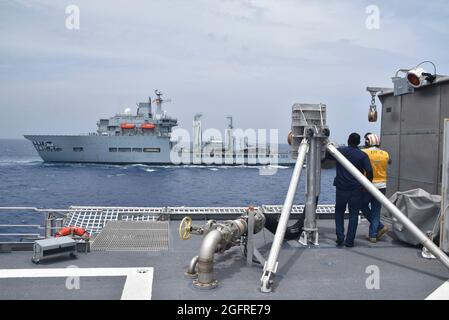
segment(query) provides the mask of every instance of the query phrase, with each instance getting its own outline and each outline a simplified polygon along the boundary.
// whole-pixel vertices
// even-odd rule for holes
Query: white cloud
[[[425,58],[435,60],[442,70],[449,68],[447,56],[447,19],[442,19],[447,9],[439,1],[433,10],[427,9],[418,1],[410,1],[408,7],[417,9],[404,12],[402,2],[378,1],[381,12],[381,30],[373,31],[365,29],[366,7],[369,1],[349,2],[336,1],[262,0],[136,1],[41,0],[0,3],[0,107],[7,116],[1,118],[0,137],[20,135],[23,130],[15,124],[23,121],[22,110],[28,110],[27,128],[36,132],[44,130],[42,123],[51,120],[53,127],[44,126],[46,131],[75,133],[93,130],[97,117],[106,116],[147,97],[156,88],[166,91],[175,101],[167,107],[188,128],[196,111],[205,113],[205,126],[224,127],[226,114],[233,114],[237,125],[244,127],[281,127],[281,137],[286,133],[290,124],[290,106],[295,102],[323,102],[329,105],[329,120],[337,141],[344,141],[347,131],[367,129],[366,113],[370,98],[364,89],[367,85],[390,86],[389,78],[397,68],[412,65]],[[65,29],[65,7],[70,4],[79,5],[81,12],[81,28],[78,32]],[[74,125],[66,126],[63,115],[69,116]],[[354,123],[344,123],[350,117]],[[33,108],[28,106],[32,97]]]

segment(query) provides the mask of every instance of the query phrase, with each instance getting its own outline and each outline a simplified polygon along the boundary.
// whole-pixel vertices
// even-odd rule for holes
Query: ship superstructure
[[[170,101],[162,98],[162,94],[159,90],[155,90],[156,99],[137,103],[137,114],[132,114],[131,109],[127,108],[123,114],[117,114],[113,117],[100,119],[97,123],[97,131],[86,135],[24,135],[27,139],[31,141],[42,159],[46,162],[90,163],[175,165],[182,164],[209,165],[259,165],[278,164],[287,165],[294,164],[294,160],[290,156],[289,152],[270,152],[269,148],[252,150],[247,144],[241,148],[234,148],[232,118],[228,117],[231,122],[225,132],[226,137],[224,143],[219,139],[212,138],[207,141],[202,142],[202,136],[200,115],[196,115],[193,126],[193,143],[187,147],[173,140],[172,133],[174,127],[179,126],[176,118],[168,116],[166,111],[162,109],[162,104]],[[238,143],[245,143],[239,140]]]
[[[156,89],[155,91],[157,98],[153,101],[156,105],[156,109],[154,113],[152,113],[152,102],[150,97],[148,102],[141,102],[137,104],[137,114],[135,115],[131,114],[131,110],[127,108],[124,114],[118,114],[108,119],[100,119],[97,123],[97,135],[108,136],[145,136],[169,138],[173,127],[177,126],[177,119],[167,116],[167,112],[162,110],[162,103],[170,101],[162,99],[162,93]]]

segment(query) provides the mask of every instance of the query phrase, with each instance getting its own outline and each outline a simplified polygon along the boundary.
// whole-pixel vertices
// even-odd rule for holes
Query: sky
[[[164,105],[168,114],[177,118],[181,127],[191,130],[193,115],[203,113],[203,128],[225,129],[227,115],[233,115],[235,128],[278,128],[281,144],[285,140],[291,124],[291,106],[295,103],[323,103],[327,105],[327,120],[334,142],[343,143],[350,132],[380,132],[380,123],[368,123],[367,118],[370,96],[366,91],[367,86],[392,87],[391,78],[399,68],[410,68],[425,60],[434,61],[440,74],[449,74],[449,8],[447,1],[395,0],[382,1],[302,0],[155,0],[148,1],[117,0],[30,0],[0,0],[0,138],[19,138],[24,134],[75,134],[95,131],[97,119],[123,112],[126,107],[135,110],[135,102],[144,101],[158,88],[172,101]],[[75,4],[79,9],[79,29],[66,28],[66,7]],[[373,17],[369,5],[379,9],[379,28],[368,28],[366,23]]]

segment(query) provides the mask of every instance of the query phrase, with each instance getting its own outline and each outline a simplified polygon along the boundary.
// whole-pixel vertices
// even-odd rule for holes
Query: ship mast
[[[161,118],[163,113],[162,108],[162,104],[171,101],[170,99],[162,99],[162,97],[163,93],[157,89],[154,91],[157,98],[152,102],[156,103],[156,110],[155,117],[156,119],[160,119]]]
[[[228,121],[228,126],[226,130],[225,131],[225,148],[226,152],[231,154],[231,156],[234,152],[234,147],[233,128],[234,128],[233,123],[233,117],[231,116],[227,116],[226,118]]]
[[[199,164],[201,163],[202,151],[202,134],[201,119],[202,115],[200,112],[199,114],[195,114],[193,124],[193,163],[195,164]]]

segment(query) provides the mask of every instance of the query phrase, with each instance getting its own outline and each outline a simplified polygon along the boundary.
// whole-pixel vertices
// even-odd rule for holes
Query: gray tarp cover
[[[432,195],[421,189],[415,189],[403,192],[396,192],[390,199],[411,221],[425,233],[433,230],[439,215],[441,203],[441,196],[437,195]],[[403,227],[403,225],[393,218],[393,231],[399,240],[414,245],[418,245],[419,243],[413,235]],[[435,232],[438,233],[438,227],[436,227]]]

